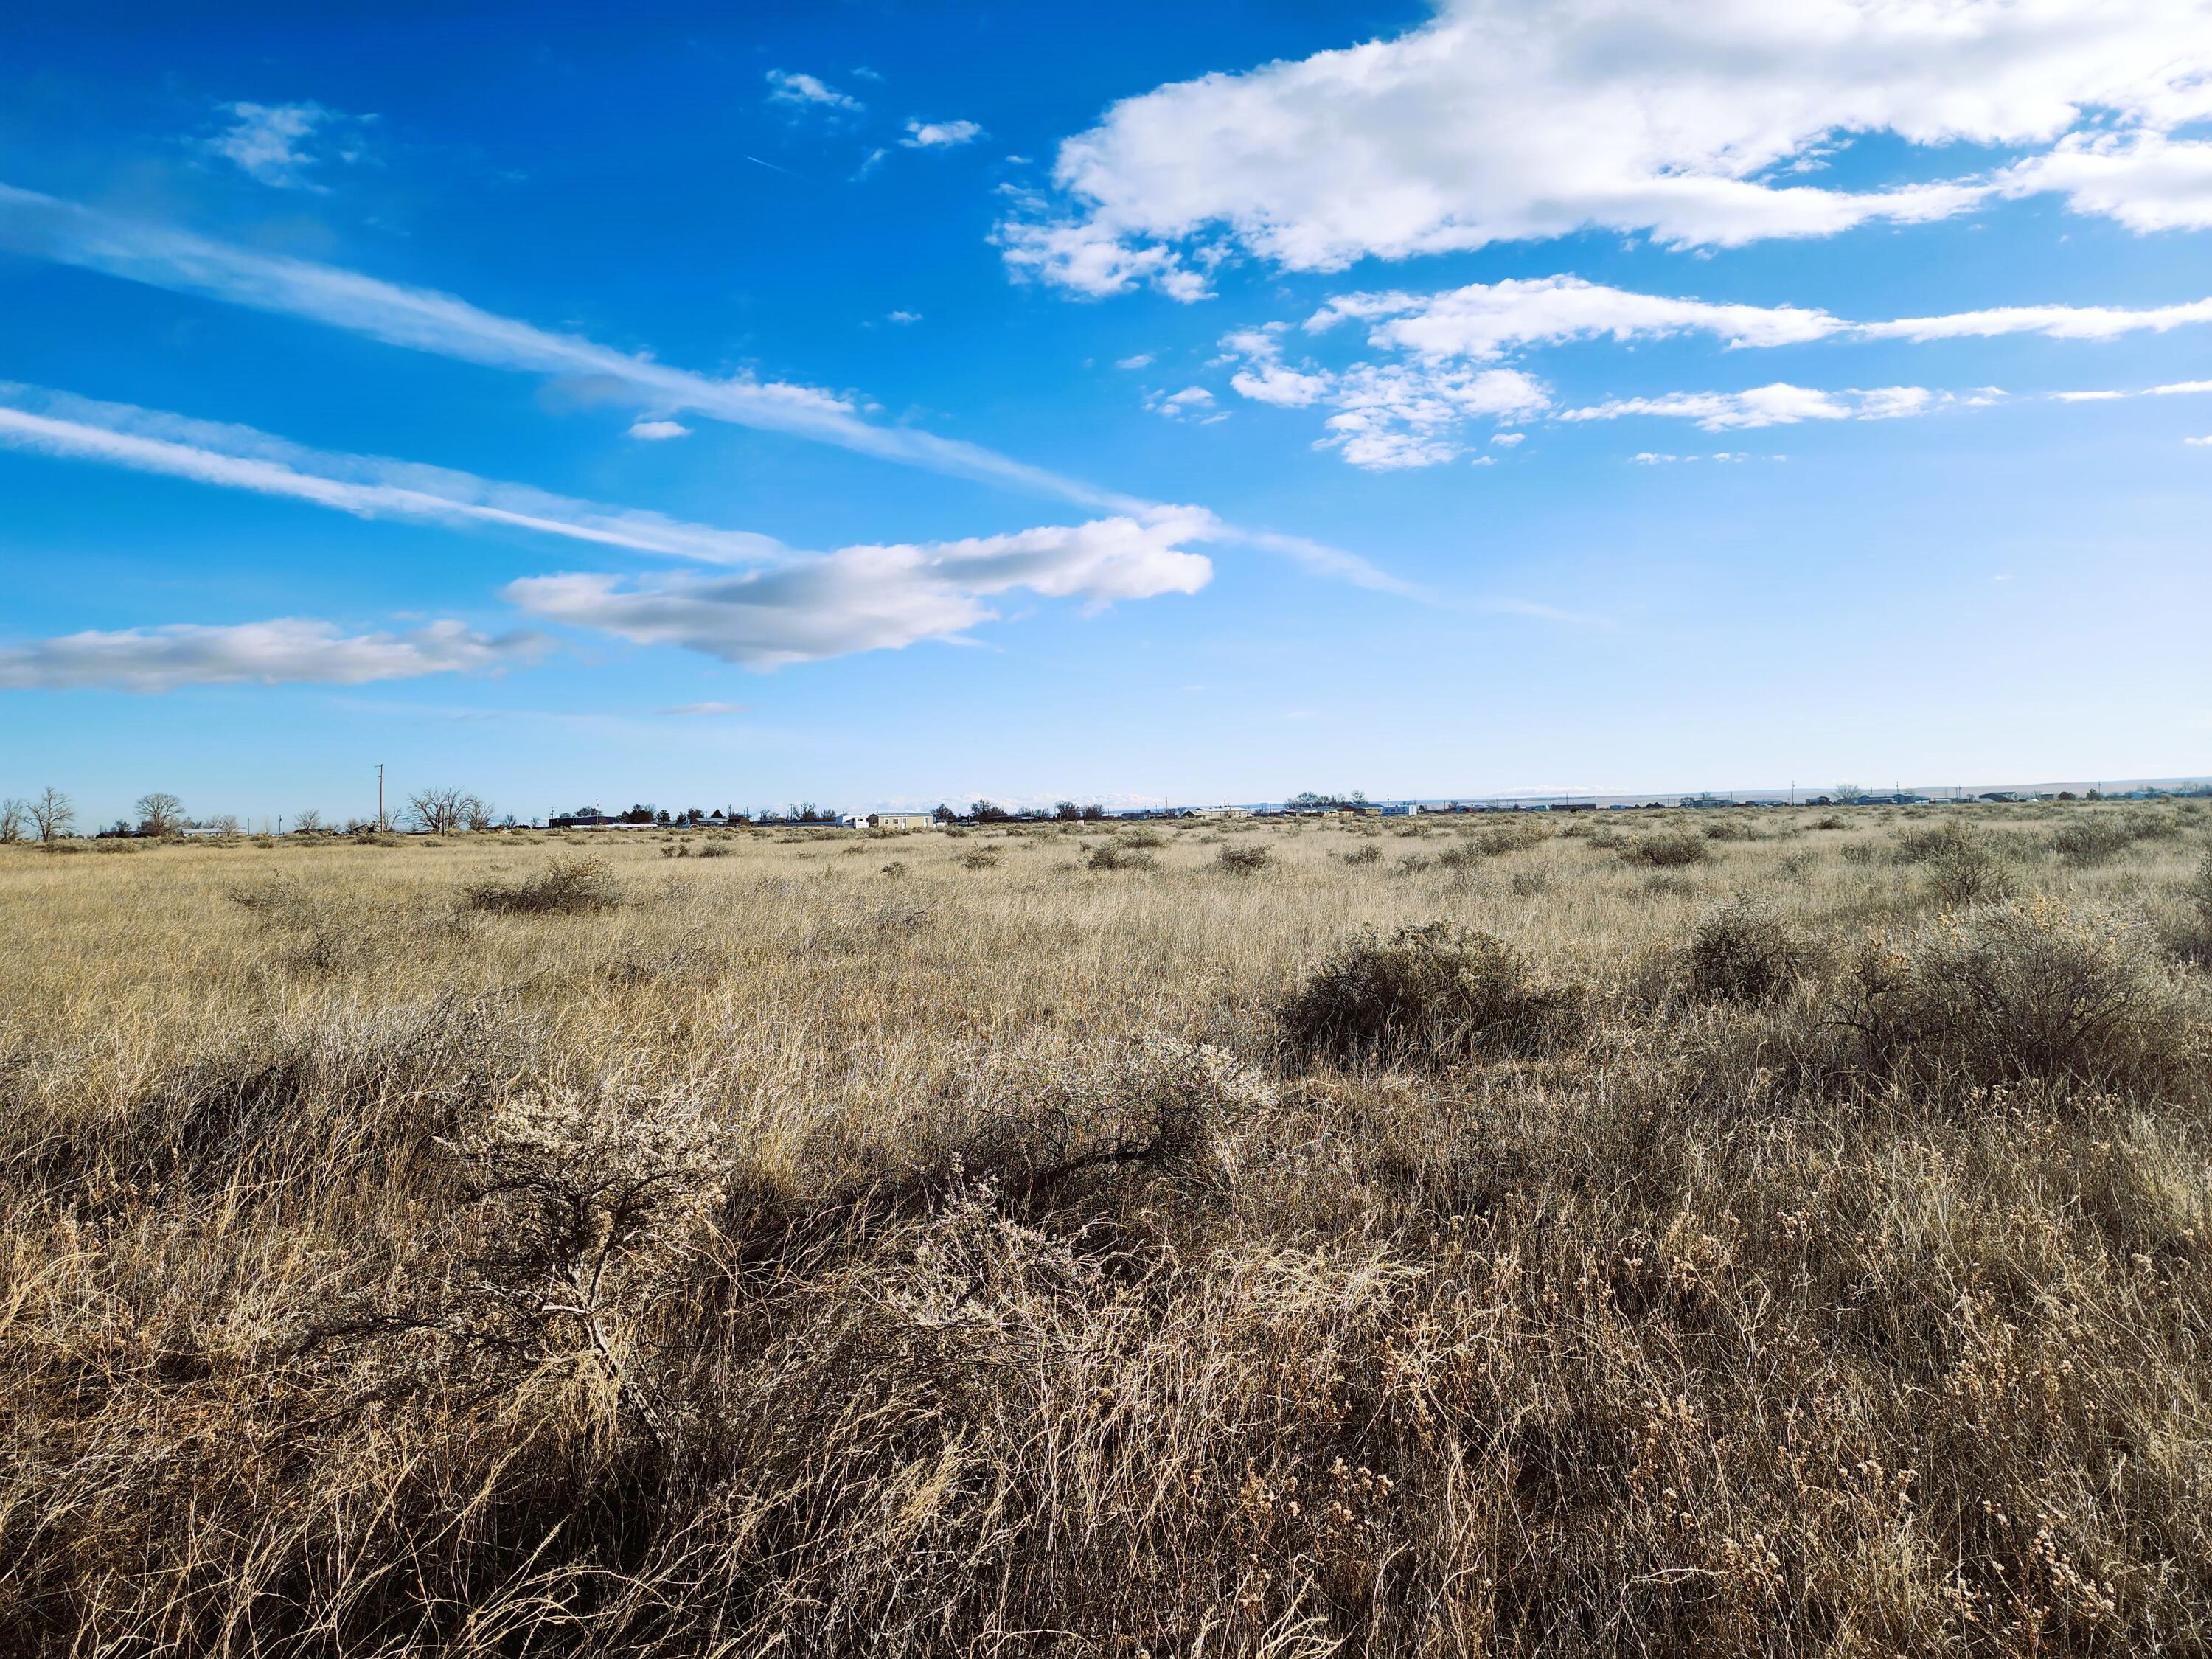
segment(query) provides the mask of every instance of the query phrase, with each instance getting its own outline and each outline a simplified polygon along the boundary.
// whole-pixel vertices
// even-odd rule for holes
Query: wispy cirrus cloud
[[[319,322],[398,346],[489,367],[568,378],[618,390],[663,418],[678,412],[790,434],[896,463],[989,482],[1118,514],[1147,514],[1164,505],[1016,460],[988,447],[910,428],[879,426],[864,418],[848,398],[813,387],[740,375],[718,380],[488,312],[452,295],[390,283],[338,267],[264,253],[0,184],[0,248],[154,286]],[[1280,553],[1316,573],[1407,598],[1426,595],[1359,556],[1304,538],[1215,520],[1212,539]]]
[[[528,578],[508,586],[507,598],[536,615],[647,644],[674,644],[760,668],[954,636],[995,617],[988,596],[1017,589],[1096,605],[1200,591],[1212,578],[1211,561],[1184,545],[1220,540],[1218,520],[1201,507],[1174,507],[956,541],[846,547],[824,554],[793,549],[768,536],[693,524],[639,510],[590,503],[446,469],[312,450],[257,431],[0,382],[0,445],[300,501],[355,514],[474,528],[517,529],[601,547],[749,569],[714,578],[583,573]],[[187,668],[203,679],[303,679],[309,647],[328,647],[323,678],[343,678],[371,665],[448,660],[456,670],[471,665],[465,632],[341,640],[325,624],[288,622],[242,634],[171,629],[85,638],[22,658],[23,684],[120,684],[155,690],[165,674],[181,684]],[[1325,569],[1333,549],[1295,544],[1268,549]],[[248,646],[264,651],[264,668],[240,670]]]
[[[1555,418],[1565,422],[1605,421],[1632,416],[1688,419],[1707,431],[1750,429],[1808,422],[1893,419],[1927,414],[1954,404],[1992,402],[1999,393],[1974,394],[1966,398],[1919,386],[1892,386],[1866,390],[1823,391],[1779,382],[1738,392],[1689,392],[1609,400],[1598,404],[1558,411]]]
[[[769,537],[682,521],[649,512],[585,501],[453,470],[386,459],[320,452],[252,429],[0,381],[0,445],[70,459],[93,462],[313,503],[360,516],[466,526],[511,528],[633,551],[724,564],[755,563],[785,555],[783,544]]]
[[[2212,379],[2166,383],[2148,387],[2128,389],[2093,389],[2063,391],[2048,394],[2056,401],[2072,403],[2116,401],[2144,397],[2189,396],[2212,393]]]
[[[150,695],[195,685],[299,683],[353,684],[448,673],[489,674],[534,659],[546,648],[543,636],[528,633],[489,635],[453,621],[438,621],[406,631],[349,634],[330,621],[283,617],[230,625],[174,624],[111,631],[91,631],[22,642],[0,642],[0,690],[110,689]]]

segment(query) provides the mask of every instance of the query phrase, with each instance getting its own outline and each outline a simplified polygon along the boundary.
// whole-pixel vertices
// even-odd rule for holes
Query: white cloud
[[[307,176],[318,166],[359,161],[365,155],[364,121],[309,101],[281,105],[237,102],[220,106],[231,125],[201,144],[207,152],[227,160],[258,182],[274,187],[324,192],[328,187]]]
[[[2212,446],[2212,435],[2189,437],[2185,439],[2185,442],[2189,445],[2199,447]]]
[[[1620,342],[1695,331],[1712,334],[1735,346],[1773,346],[1820,339],[1850,326],[1821,310],[1707,302],[1651,295],[1559,276],[1473,284],[1437,294],[1357,293],[1334,297],[1306,322],[1308,331],[1321,332],[1347,319],[1381,319],[1367,336],[1371,345],[1431,361],[1494,361],[1513,349],[1603,335]]]
[[[887,314],[886,320],[896,325],[908,325],[921,320],[921,313],[909,310],[899,309]]]
[[[0,248],[175,291],[307,319],[404,347],[492,367],[552,375],[611,390],[653,409],[686,411],[743,426],[780,431],[897,463],[986,480],[1116,514],[1141,514],[1161,505],[1029,465],[981,446],[908,428],[877,426],[859,416],[849,401],[818,389],[742,375],[717,380],[482,310],[451,295],[389,283],[340,268],[269,255],[0,184]],[[1417,592],[1361,556],[1294,536],[1221,523],[1213,538],[1282,554],[1314,571],[1383,592]]]
[[[760,572],[726,576],[669,574],[628,580],[601,574],[567,574],[518,580],[505,591],[513,602],[543,619],[603,630],[639,644],[684,647],[756,669],[906,646],[925,639],[955,640],[997,616],[988,602],[992,596],[1019,589],[1048,598],[1081,599],[1093,608],[1121,600],[1198,592],[1212,577],[1211,561],[1176,545],[1211,533],[1212,516],[1196,509],[1170,509],[1145,520],[1125,517],[940,544],[852,547]]]
[[[2148,385],[2125,392],[2117,392],[2113,389],[2101,389],[2098,392],[2054,392],[2050,397],[2057,403],[2119,403],[2120,398],[2188,398],[2212,391],[2212,380],[2168,380],[2165,385]]]
[[[1463,453],[1455,433],[1467,419],[1487,417],[1524,420],[1547,409],[1551,398],[1541,383],[1516,369],[1488,369],[1471,374],[1433,371],[1414,366],[1362,364],[1340,375],[1331,398],[1338,411],[1325,422],[1329,433],[1316,447],[1336,448],[1350,464],[1373,470],[1397,470],[1441,464]]]
[[[1649,452],[1639,452],[1630,458],[1632,464],[1648,465],[1692,463],[1705,460],[1727,464],[1741,463],[1751,459],[1747,452],[1717,452],[1704,456],[1695,454],[1681,455]]]
[[[491,673],[540,654],[544,641],[531,635],[485,635],[453,621],[438,621],[404,633],[343,634],[331,622],[278,617],[269,621],[223,626],[179,624],[114,631],[91,631],[17,644],[0,644],[0,688],[50,690],[109,688],[139,693],[160,693],[190,685],[296,682],[350,684],[451,672]]]
[[[517,528],[601,545],[716,563],[757,563],[786,551],[773,538],[681,521],[653,513],[583,501],[455,471],[384,459],[314,451],[259,431],[0,381],[0,445],[309,502],[366,518],[404,520],[465,526]]]
[[[1370,470],[1399,470],[1443,464],[1464,453],[1455,430],[1466,420],[1481,418],[1526,419],[1547,409],[1551,398],[1540,382],[1517,369],[1491,368],[1470,371],[1430,364],[1356,364],[1340,372],[1286,366],[1281,360],[1282,324],[1224,336],[1223,362],[1243,362],[1231,380],[1231,388],[1247,398],[1282,407],[1301,407],[1325,402],[1335,410],[1324,422],[1328,433],[1316,447],[1336,449],[1348,463]]]
[[[1205,387],[1194,385],[1171,393],[1152,392],[1145,398],[1144,405],[1148,410],[1170,419],[1210,421],[1224,418],[1213,410],[1215,400],[1212,393]]]
[[[2049,394],[2054,400],[2069,403],[2116,401],[2140,397],[2157,397],[2212,393],[2212,380],[2167,383],[2149,387],[2129,390],[2105,389],[2065,391]]]
[[[653,442],[666,441],[690,435],[690,428],[672,420],[639,418],[626,429],[626,435],[642,441]]]
[[[1754,428],[1813,421],[1894,418],[1926,413],[1957,401],[1951,394],[1933,392],[1922,387],[1901,386],[1831,392],[1779,382],[1740,392],[1672,393],[1659,397],[1616,399],[1595,405],[1559,411],[1560,421],[1580,422],[1638,416],[1691,419],[1706,431]]]
[[[2200,149],[2161,136],[2212,115],[2212,15],[2203,0],[1798,0],[1786,6],[1748,0],[1445,0],[1435,21],[1394,38],[1162,87],[1113,105],[1099,125],[1064,142],[1054,163],[1057,200],[1024,205],[999,234],[1014,269],[1094,295],[1149,282],[1187,299],[1206,291],[1198,255],[1210,236],[1280,267],[1311,270],[1595,228],[1653,234],[1670,245],[1729,246],[1766,237],[1826,235],[1869,221],[1920,222],[1961,212],[1996,191],[2063,189],[2074,206],[2145,228],[2203,222]],[[1925,147],[1964,143],[2045,150],[1999,178],[1857,191],[1782,181],[1776,170],[1809,165],[1838,140],[1875,132]],[[2075,132],[2090,112],[2122,131],[2094,139]]]
[[[959,147],[971,143],[983,134],[980,125],[969,120],[958,120],[945,122],[926,122],[910,118],[906,124],[907,137],[898,141],[902,147],[912,149],[928,149]]]
[[[1341,370],[1283,361],[1287,325],[1278,321],[1224,335],[1221,362],[1241,362],[1230,384],[1242,397],[1280,406],[1337,405],[1334,445],[1361,465],[1395,467],[1437,464],[1460,453],[1454,423],[1478,412],[1521,419],[1547,406],[1539,383],[1523,376],[1504,408],[1476,398],[1462,365],[1495,363],[1523,351],[1597,337],[1625,342],[1695,330],[1718,337],[1731,349],[1779,347],[1829,339],[1938,339],[2033,334],[2063,339],[2099,340],[2212,323],[2212,299],[2148,307],[2021,306],[1873,322],[1857,322],[1811,308],[1728,304],[1643,294],[1563,276],[1469,285],[1437,293],[1357,292],[1334,296],[1306,319],[1304,332],[1322,337],[1346,320],[1367,322],[1366,343],[1399,356],[1396,364],[1358,362]],[[1983,406],[2005,396],[1998,388],[1941,396],[1919,388],[1889,388],[1833,396],[1780,383],[1742,394],[1698,393],[1614,401],[1594,407],[1607,414],[1674,414],[1718,423],[1714,429],[1831,418],[1880,418],[1921,413],[1940,403]],[[2090,391],[2052,394],[2064,400],[2087,401],[2141,394]],[[1589,409],[1567,418],[1601,418]]]
[[[1279,407],[1302,407],[1312,404],[1327,395],[1334,383],[1332,376],[1293,370],[1277,363],[1239,370],[1231,377],[1232,388],[1246,398]]]
[[[1115,368],[1125,370],[1139,370],[1149,366],[1156,360],[1152,353],[1140,353],[1116,360]]]
[[[2104,340],[2141,331],[2160,333],[2181,326],[2212,323],[2212,298],[2191,302],[2139,309],[2100,307],[2033,306],[2013,307],[1850,325],[1850,332],[1868,338],[1899,338],[1917,342],[1967,337],[1984,337],[2033,333],[2060,339]]]
[[[2048,152],[2007,168],[2000,176],[2001,188],[2012,196],[2053,191],[2064,195],[2072,211],[2113,218],[2139,233],[2212,228],[2212,141],[2176,141],[2154,132],[2072,134]],[[2212,19],[2199,21],[2199,31],[2212,30]]]
[[[800,108],[844,113],[857,113],[864,110],[865,104],[810,74],[771,69],[764,76],[771,89],[768,98],[770,102]]]
[[[2051,305],[2021,306],[1873,322],[1851,321],[1817,309],[1708,302],[1639,293],[1559,276],[1473,285],[1432,294],[1358,292],[1332,297],[1305,322],[1308,332],[1322,333],[1348,319],[1376,321],[1366,337],[1371,346],[1430,361],[1495,361],[1515,351],[1602,336],[1620,342],[1694,331],[1711,334],[1732,349],[1772,348],[1832,338],[1934,340],[2031,334],[2065,339],[2099,340],[2212,322],[2212,299],[2145,308]]]
[[[1525,441],[1526,434],[1519,432],[1499,432],[1492,434],[1489,441],[1493,445],[1509,447],[1517,446]]]
[[[720,701],[708,701],[665,707],[655,711],[662,715],[694,718],[712,718],[726,716],[748,712],[750,705]]]

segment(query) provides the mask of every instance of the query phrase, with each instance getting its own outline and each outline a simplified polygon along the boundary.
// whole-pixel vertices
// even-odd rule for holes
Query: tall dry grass
[[[902,837],[756,832],[702,842],[714,860],[663,859],[660,838],[161,847],[76,857],[3,849],[0,961],[0,1650],[28,1654],[2195,1653],[2212,1650],[2212,1073],[2199,865],[2212,814],[2176,807],[1978,810],[1970,843],[1913,811],[1498,825],[1188,827],[1146,840],[1098,826]],[[1573,1008],[1522,1042],[1498,1010]],[[1698,841],[1702,858],[1648,860],[1655,837]]]

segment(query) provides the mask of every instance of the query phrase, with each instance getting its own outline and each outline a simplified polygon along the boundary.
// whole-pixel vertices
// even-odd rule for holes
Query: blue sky
[[[2212,9],[2195,0],[1644,4],[1500,0],[1358,9],[1283,2],[1189,8],[850,4],[750,8],[15,8],[0,33],[0,793],[58,785],[103,820],[160,787],[202,813],[366,812],[380,760],[398,788],[459,781],[524,816],[595,799],[672,805],[1271,799],[1308,787],[1407,794],[2185,774],[2208,769],[2212,379]]]

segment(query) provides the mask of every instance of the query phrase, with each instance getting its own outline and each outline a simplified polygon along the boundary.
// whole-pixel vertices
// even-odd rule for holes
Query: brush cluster
[[[2212,1650],[2212,813],[2188,804],[1565,820],[1409,826],[1407,854],[1385,862],[1370,824],[1008,827],[878,845],[839,831],[671,840],[717,863],[664,862],[658,837],[144,846],[112,858],[0,849],[9,987],[0,1017],[0,1650],[28,1655],[488,1654],[2194,1653]]]

